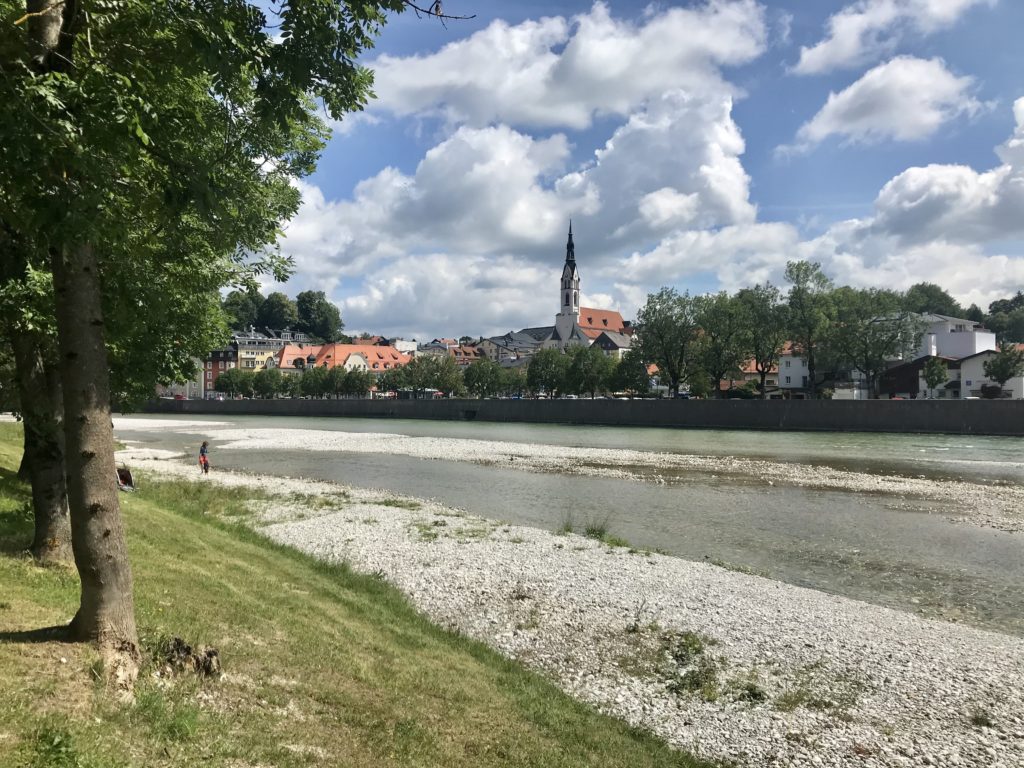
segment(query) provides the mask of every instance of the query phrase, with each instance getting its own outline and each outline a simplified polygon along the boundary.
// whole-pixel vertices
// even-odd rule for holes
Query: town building
[[[215,384],[218,376],[226,371],[238,367],[238,349],[232,344],[220,349],[212,350],[203,361],[202,370],[202,376],[203,388],[200,397],[204,399],[209,399],[218,395]]]

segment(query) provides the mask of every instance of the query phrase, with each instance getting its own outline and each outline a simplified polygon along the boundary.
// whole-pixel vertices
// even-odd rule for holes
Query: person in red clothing
[[[199,454],[199,462],[200,468],[203,474],[209,474],[208,441],[203,441]]]

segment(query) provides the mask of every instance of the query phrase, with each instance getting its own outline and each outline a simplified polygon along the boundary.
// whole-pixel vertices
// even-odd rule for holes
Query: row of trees
[[[258,330],[276,330],[291,329],[306,333],[316,341],[330,343],[349,339],[343,336],[344,325],[338,307],[327,299],[324,291],[306,291],[298,293],[294,301],[282,292],[274,292],[265,297],[253,286],[243,290],[232,290],[223,300],[222,307],[234,329],[244,329],[254,327]]]
[[[834,381],[839,372],[859,371],[870,392],[875,394],[878,376],[896,359],[910,359],[920,344],[925,325],[920,315],[930,313],[959,316],[966,314],[950,295],[934,284],[921,283],[904,292],[882,289],[835,286],[817,263],[802,261],[788,263],[785,274],[790,286],[786,294],[769,283],[739,290],[736,294],[718,293],[694,297],[667,287],[650,296],[637,316],[637,350],[644,361],[656,363],[663,381],[675,392],[683,385],[724,396],[718,382],[738,376],[743,365],[752,365],[759,378],[757,389],[766,397],[766,377],[776,366],[787,342],[807,363],[807,388],[813,398],[823,382]],[[986,374],[1001,385],[1017,372],[1015,347],[1006,344],[998,357],[986,365]],[[1024,294],[992,305],[997,311],[993,317],[1024,310]],[[935,364],[929,371],[935,381],[942,374]]]
[[[758,285],[730,294],[723,292],[695,297],[668,287],[650,296],[637,317],[637,348],[642,359],[657,364],[663,381],[676,393],[683,384],[722,395],[718,382],[736,376],[749,361],[759,376],[758,390],[766,397],[766,375],[776,367],[787,340],[807,363],[808,388],[812,398],[822,381],[841,368],[860,371],[872,392],[878,375],[894,357],[905,357],[919,345],[924,326],[905,295],[891,290],[836,287],[817,264],[803,261],[788,263],[785,275],[790,287],[786,294],[770,284]]]
[[[300,374],[283,372],[276,368],[269,368],[253,371],[242,369],[230,369],[218,376],[215,384],[216,390],[231,396],[271,399],[278,397],[295,397],[299,396],[318,397],[362,397],[367,395],[376,382],[376,377],[370,372],[356,369],[348,371],[341,367],[330,368],[312,367]]]
[[[219,299],[222,287],[252,288],[262,273],[286,280],[291,265],[272,248],[284,223],[297,211],[301,198],[294,180],[312,173],[328,133],[319,111],[336,120],[363,107],[371,96],[372,76],[359,62],[389,13],[413,5],[407,0],[370,0],[360,3],[295,0],[272,7],[256,2],[208,3],[136,0],[97,3],[0,0],[0,123],[5,129],[0,155],[0,328],[12,352],[25,432],[25,470],[31,482],[37,534],[31,551],[42,561],[74,557],[81,583],[80,603],[67,638],[96,642],[106,671],[121,690],[132,689],[140,657],[129,566],[115,481],[111,397],[152,391],[157,381],[182,381],[194,372],[192,360],[225,341],[227,324]]]

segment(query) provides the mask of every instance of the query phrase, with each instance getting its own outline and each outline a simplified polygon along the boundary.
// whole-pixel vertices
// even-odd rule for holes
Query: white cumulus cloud
[[[784,147],[782,151],[807,150],[831,136],[839,136],[847,141],[868,143],[888,139],[907,141],[923,139],[932,135],[945,123],[961,115],[977,113],[983,105],[970,94],[975,83],[971,77],[959,77],[950,72],[941,58],[928,60],[904,56],[895,58],[870,70],[850,86],[837,93],[830,93],[826,103],[814,117],[798,130],[795,147]]]
[[[570,20],[553,16],[512,25],[499,20],[471,36],[428,55],[404,57],[382,56],[372,63],[378,98],[370,108],[401,116],[435,114],[454,124],[486,125],[497,121],[515,125],[581,129],[590,126],[595,115],[627,115],[664,91],[683,89],[693,93],[732,92],[731,86],[720,76],[720,67],[747,63],[764,51],[767,34],[763,10],[755,0],[709,0],[698,7],[651,10],[637,23],[614,18],[605,2],[596,2],[589,11]]]
[[[893,52],[904,34],[911,32],[921,35],[926,35],[953,24],[968,10],[979,5],[994,5],[996,0],[858,0],[829,18],[825,38],[811,47],[802,47],[800,59],[791,71],[804,75],[819,74],[838,69],[853,68],[883,57]]]

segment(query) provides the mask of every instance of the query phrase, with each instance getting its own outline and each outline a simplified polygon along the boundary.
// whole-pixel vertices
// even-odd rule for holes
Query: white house
[[[926,325],[922,341],[913,359],[929,356],[936,356],[953,359],[961,359],[984,351],[997,349],[996,337],[994,333],[984,328],[978,322],[935,314],[926,314],[921,316]]]
[[[994,358],[997,353],[991,350],[986,350],[959,360],[959,376],[961,384],[961,397],[982,397],[981,390],[982,386],[996,384],[984,375],[984,363]],[[1018,376],[1007,381],[1003,386],[1003,397],[1014,399],[1024,399],[1024,376]]]
[[[807,359],[795,354],[791,345],[787,344],[778,361],[778,386],[780,390],[802,390],[809,387]]]

